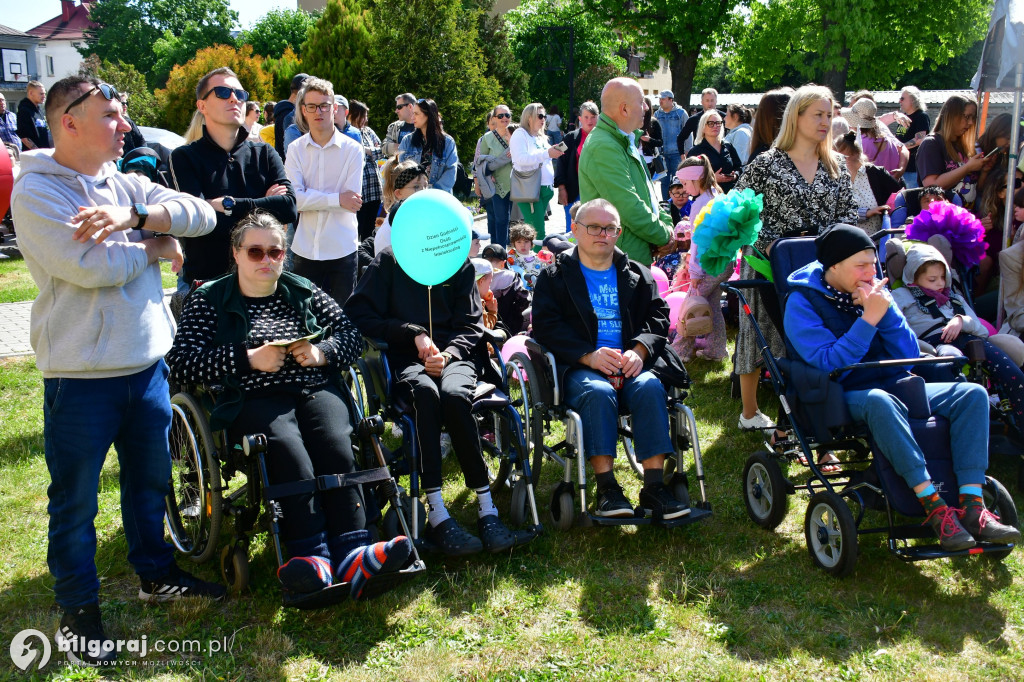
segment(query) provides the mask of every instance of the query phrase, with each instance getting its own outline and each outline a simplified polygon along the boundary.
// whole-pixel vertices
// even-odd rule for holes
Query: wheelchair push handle
[[[830,378],[836,378],[840,375],[849,371],[872,368],[882,368],[908,366],[934,365],[955,364],[959,362],[966,362],[966,358],[951,356],[946,357],[935,357],[887,360],[857,363],[836,369],[829,373]]]

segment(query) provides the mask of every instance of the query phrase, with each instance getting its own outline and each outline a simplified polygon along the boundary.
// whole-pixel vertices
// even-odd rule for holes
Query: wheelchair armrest
[[[948,355],[944,355],[937,357],[910,357],[905,359],[875,360],[870,363],[859,363],[828,372],[828,376],[834,379],[840,375],[857,370],[862,370],[892,367],[914,367],[922,365],[952,365],[959,364],[963,365],[967,363],[967,357],[956,357]]]
[[[388,350],[388,346],[387,342],[381,339],[376,339],[369,337],[364,337],[364,341],[369,348],[374,349],[381,352],[385,352]]]
[[[508,339],[507,335],[502,331],[495,329],[490,329],[486,327],[481,327],[483,334],[485,340],[500,349]]]
[[[927,355],[932,356],[936,356],[937,352],[936,348],[931,344],[918,338],[918,344],[920,352]]]

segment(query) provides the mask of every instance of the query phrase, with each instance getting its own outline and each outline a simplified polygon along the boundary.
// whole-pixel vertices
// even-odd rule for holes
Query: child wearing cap
[[[512,336],[527,330],[524,314],[531,304],[530,294],[525,288],[518,274],[509,268],[509,261],[506,249],[501,245],[492,243],[484,247],[480,256],[489,262],[492,268],[492,275],[490,289],[497,301],[497,312],[499,320],[509,331]]]

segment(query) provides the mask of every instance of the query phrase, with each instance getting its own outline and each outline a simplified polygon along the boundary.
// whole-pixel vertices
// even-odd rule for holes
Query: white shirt
[[[541,166],[541,186],[552,186],[554,181],[552,160],[548,153],[550,146],[546,136],[542,133],[532,137],[524,128],[518,128],[512,134],[509,143],[513,167],[521,172],[531,171]]]
[[[286,173],[293,186],[300,216],[292,247],[294,253],[311,260],[335,260],[354,253],[358,245],[358,230],[356,214],[340,206],[340,193],[346,190],[361,193],[364,152],[360,143],[336,130],[325,147],[318,146],[307,133],[289,145],[285,163]]]

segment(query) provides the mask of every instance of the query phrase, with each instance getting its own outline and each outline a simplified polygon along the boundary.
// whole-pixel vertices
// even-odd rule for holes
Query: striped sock
[[[497,516],[498,512],[493,502],[491,493],[488,485],[474,490],[477,496],[479,508],[478,515],[480,519],[489,515],[493,515]]]
[[[920,492],[916,493],[927,515],[931,515],[932,512],[947,506],[945,501],[938,494],[933,484],[929,483],[927,487]]]
[[[333,581],[330,563],[326,558],[318,556],[301,556],[292,558],[278,569],[277,575],[284,589],[291,592],[300,593],[312,593],[331,586]]]
[[[450,516],[444,504],[440,486],[436,488],[425,489],[427,499],[428,511],[428,521],[432,527],[436,527],[450,518]]]
[[[959,486],[959,501],[961,508],[966,509],[970,506],[976,506],[984,508],[982,488],[981,484],[970,484]]]
[[[352,550],[336,569],[335,574],[339,581],[350,583],[350,595],[357,600],[361,598],[367,579],[373,576],[400,570],[412,552],[412,542],[405,536],[398,536],[387,542],[380,542]]]

